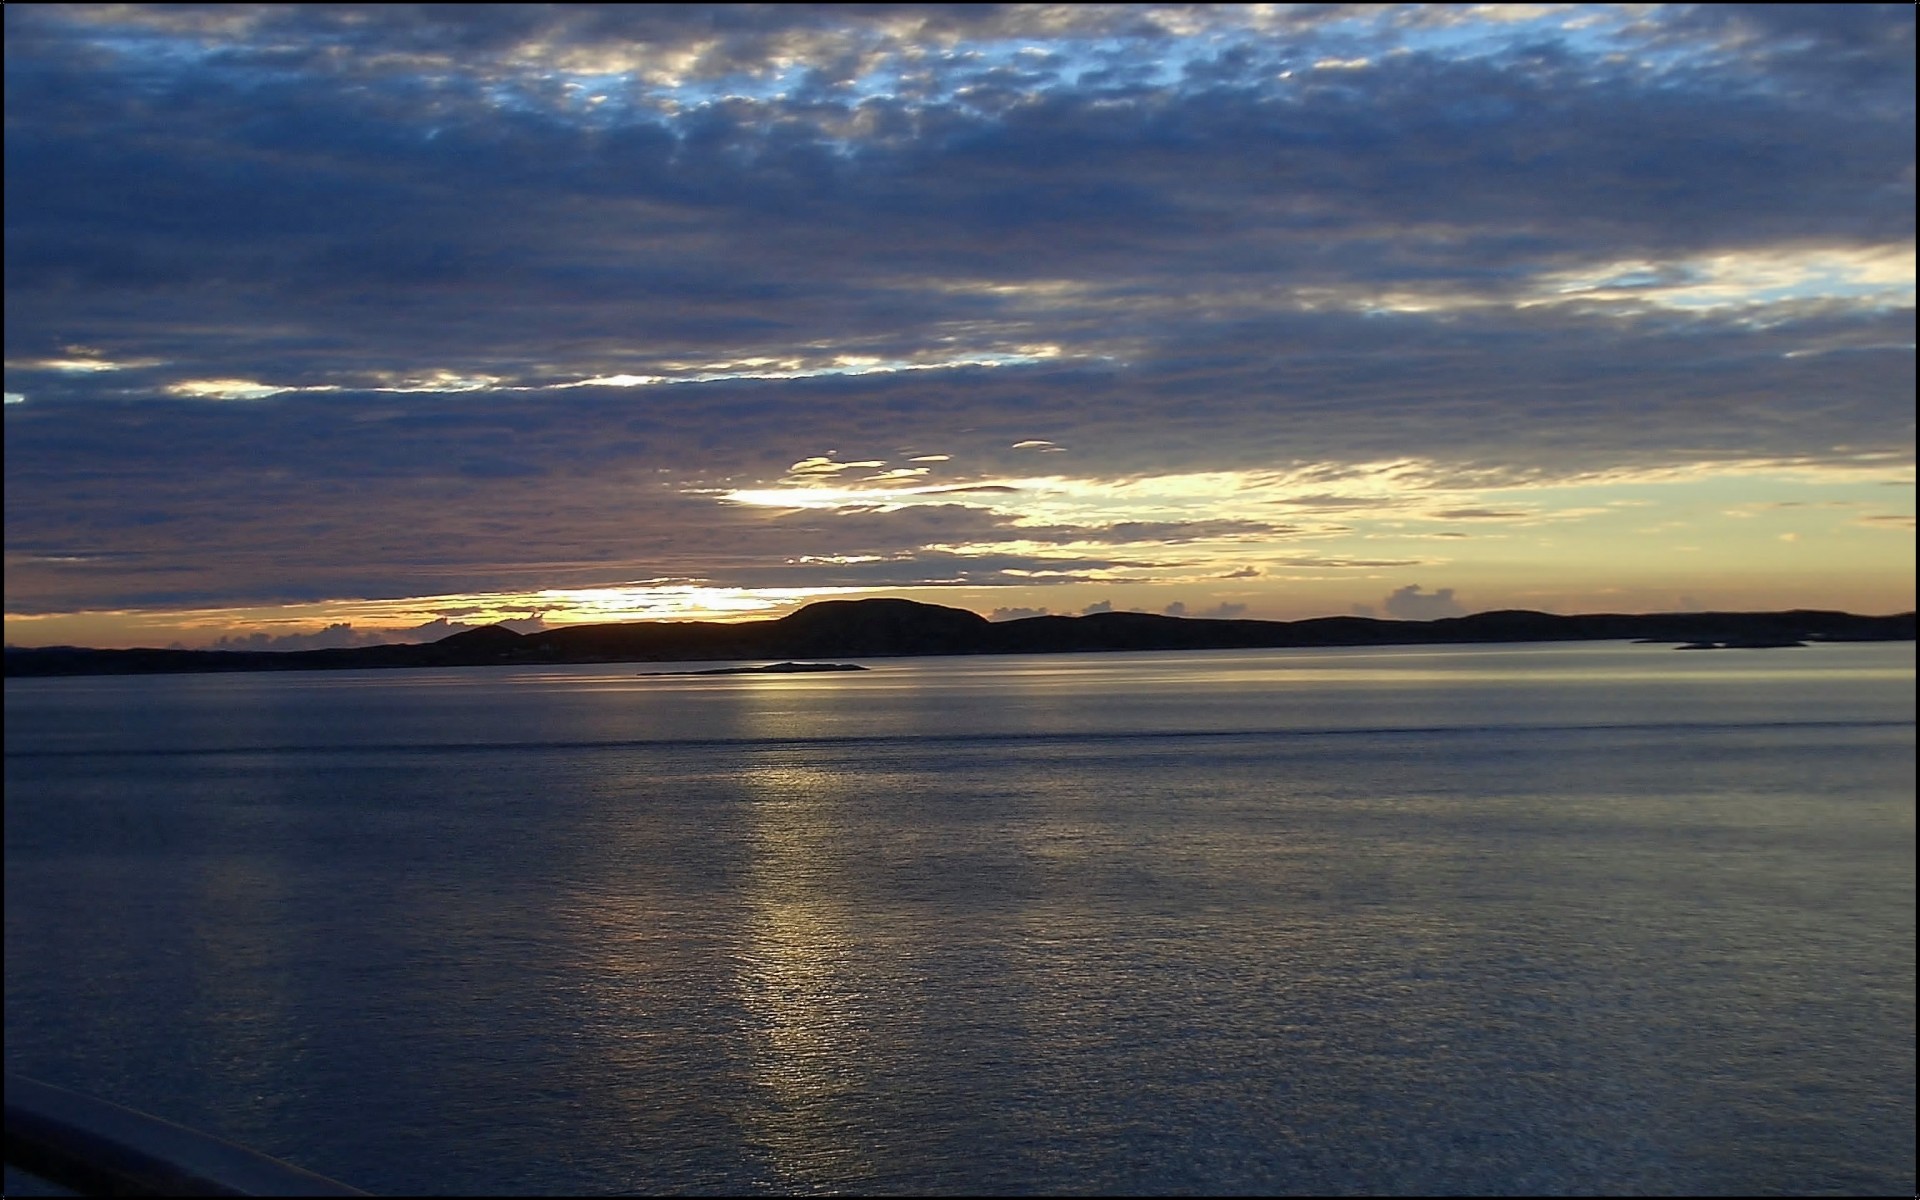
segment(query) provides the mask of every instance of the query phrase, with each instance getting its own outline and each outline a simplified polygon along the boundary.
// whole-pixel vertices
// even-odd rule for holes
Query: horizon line
[[[1502,608],[1433,617],[1406,617],[1348,612],[1289,619],[1166,613],[1130,608],[1113,608],[1077,613],[1044,612],[997,621],[972,609],[895,596],[819,599],[774,616],[755,615],[733,620],[640,616],[624,619],[557,624],[523,632],[503,621],[471,626],[423,642],[389,641],[352,646],[287,649],[252,648],[237,646],[189,647],[177,644],[166,646],[93,647],[66,643],[31,646],[8,642],[0,646],[5,652],[80,650],[101,653],[161,652],[207,654],[257,654],[290,655],[372,649],[384,646],[426,646],[482,631],[499,631],[519,638],[563,631],[636,625],[744,626],[775,623],[819,606],[894,603],[969,614],[992,626],[1009,626],[1042,619],[1078,620],[1097,617],[1136,616],[1168,621],[1290,626],[1335,620],[1363,621],[1388,625],[1429,625],[1502,615],[1528,615],[1568,621],[1594,618],[1725,617],[1786,616],[1798,614],[1836,615],[1859,619],[1889,620],[1920,615],[1914,608],[1882,613],[1863,613],[1831,608],[1737,609],[1674,609],[1637,612],[1605,611],[1558,613],[1540,609]]]

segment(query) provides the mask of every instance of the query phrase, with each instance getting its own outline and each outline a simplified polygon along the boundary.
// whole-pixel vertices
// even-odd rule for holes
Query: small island
[[[641,672],[641,677],[738,675],[743,674],[775,674],[864,671],[869,668],[855,664],[782,662],[775,664],[757,667],[732,667],[670,672]]]

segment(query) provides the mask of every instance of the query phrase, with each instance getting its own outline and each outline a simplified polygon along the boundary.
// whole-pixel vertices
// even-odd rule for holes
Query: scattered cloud
[[[410,628],[356,630],[351,622],[331,622],[316,632],[277,634],[258,632],[243,635],[223,635],[204,647],[213,650],[286,652],[359,647],[387,644],[428,643],[482,626],[437,618]],[[545,621],[538,616],[498,622],[506,627],[522,633],[533,632],[545,627]]]
[[[1535,510],[1500,510],[1481,508],[1440,509],[1428,515],[1435,519],[1448,520],[1523,520],[1539,515]]]
[[[206,648],[216,650],[251,651],[299,651],[356,647],[383,644],[391,640],[382,633],[370,631],[355,631],[349,622],[341,622],[328,625],[316,632],[275,635],[259,632],[243,636],[222,636]]]
[[[1443,588],[1431,593],[1425,593],[1420,585],[1414,584],[1397,589],[1384,599],[1381,605],[1390,617],[1407,620],[1428,620],[1465,615],[1466,611],[1455,599],[1454,588]]]
[[[1050,615],[1050,610],[1043,607],[1038,608],[1020,607],[1000,607],[992,610],[989,615],[989,619],[996,622],[1023,619],[1034,617]]]
[[[1247,605],[1236,603],[1222,602],[1204,610],[1190,611],[1183,602],[1175,601],[1163,608],[1163,614],[1168,616],[1210,619],[1229,619],[1243,616],[1247,610]]]

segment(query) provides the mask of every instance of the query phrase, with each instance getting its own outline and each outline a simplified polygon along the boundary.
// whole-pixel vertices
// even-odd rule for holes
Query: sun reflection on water
[[[856,917],[846,898],[850,880],[840,868],[829,811],[845,800],[843,780],[834,772],[777,760],[757,765],[744,776],[750,799],[748,910],[742,936],[740,988],[751,1020],[751,1071],[770,1101],[753,1107],[749,1120],[788,1185],[857,1179],[872,1173],[873,1153],[860,1136],[861,1123],[846,1111],[861,1101],[871,1016],[861,970],[867,956],[853,936]]]

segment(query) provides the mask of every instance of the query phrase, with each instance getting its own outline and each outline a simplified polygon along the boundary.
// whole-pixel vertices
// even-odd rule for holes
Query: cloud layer
[[[1907,467],[1913,448],[1913,11],[1903,5],[1505,8],[1466,6],[59,6],[7,8],[6,527],[8,612],[442,595],[673,580],[733,587],[1010,586],[1197,577],[1233,562],[1371,560],[1315,494],[1474,526],[1514,518],[1511,507],[1460,502],[1473,489],[1777,467],[1838,472]]]

